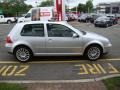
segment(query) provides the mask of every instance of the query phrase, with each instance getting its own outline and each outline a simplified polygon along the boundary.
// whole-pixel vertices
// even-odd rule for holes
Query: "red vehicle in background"
[[[80,13],[76,12],[72,11],[74,12],[67,12],[66,16],[68,17],[68,21],[73,21],[78,19],[79,14]]]

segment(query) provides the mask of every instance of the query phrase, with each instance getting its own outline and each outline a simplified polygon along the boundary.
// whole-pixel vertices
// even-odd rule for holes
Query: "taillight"
[[[8,36],[6,39],[6,43],[12,43],[12,41],[10,37]]]

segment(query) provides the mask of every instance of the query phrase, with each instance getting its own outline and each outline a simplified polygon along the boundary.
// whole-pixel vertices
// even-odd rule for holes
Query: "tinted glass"
[[[57,24],[47,24],[48,36],[49,37],[72,37],[75,32],[67,27],[63,25]]]
[[[29,13],[24,17],[27,18],[31,17],[31,14]]]
[[[38,36],[43,37],[44,35],[44,25],[42,24],[29,24],[24,26],[22,31],[21,34],[23,36]]]

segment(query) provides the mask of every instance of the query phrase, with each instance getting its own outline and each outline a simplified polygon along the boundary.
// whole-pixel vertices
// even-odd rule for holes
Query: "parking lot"
[[[1,75],[0,80],[72,80],[91,79],[98,80],[96,79],[105,76],[114,75],[118,75],[120,71],[120,65],[119,67],[120,61],[119,63],[120,57],[120,39],[119,41],[120,35],[120,24],[115,25],[107,28],[94,27],[94,25],[90,23],[80,23],[76,21],[68,23],[77,28],[78,29],[82,30],[91,31],[97,33],[106,37],[110,40],[113,46],[112,47],[110,53],[104,56],[99,60],[92,62],[88,60],[81,56],[67,57],[35,57],[28,63],[21,63],[17,62],[15,58],[11,55],[7,53],[7,51],[4,46],[5,44],[5,39],[7,35],[10,31],[14,24],[9,25],[7,24],[0,24],[0,77]]]

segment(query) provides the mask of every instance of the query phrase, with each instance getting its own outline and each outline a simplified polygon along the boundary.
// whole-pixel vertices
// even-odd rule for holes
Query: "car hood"
[[[25,17],[21,17],[17,19],[21,19],[20,20],[24,18]]]
[[[84,31],[87,33],[83,36],[85,37],[93,40],[100,40],[109,42],[109,40],[105,37],[101,35],[91,32],[87,31]]]

